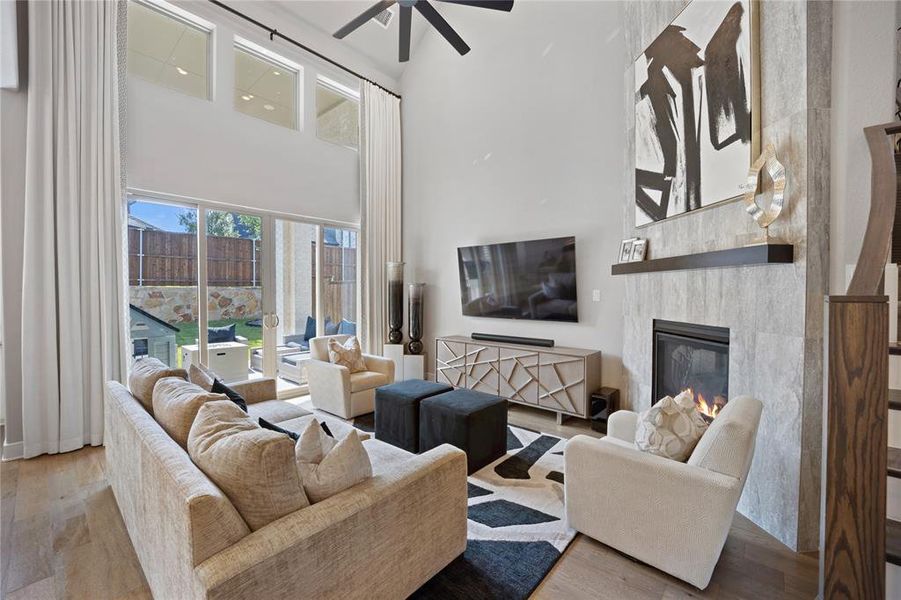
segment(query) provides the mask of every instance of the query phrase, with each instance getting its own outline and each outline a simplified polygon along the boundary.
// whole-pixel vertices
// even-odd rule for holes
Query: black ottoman
[[[471,474],[505,454],[507,441],[507,400],[493,395],[466,389],[456,389],[424,399],[420,404],[419,447],[421,453],[445,443],[453,444],[467,453],[468,473]]]
[[[375,438],[413,453],[419,453],[419,404],[423,399],[452,390],[450,385],[421,380],[407,380],[377,388],[375,392]]]

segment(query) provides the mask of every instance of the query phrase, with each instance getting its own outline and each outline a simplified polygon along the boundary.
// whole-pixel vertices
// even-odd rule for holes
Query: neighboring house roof
[[[134,227],[139,229],[152,230],[158,230],[159,228],[143,220],[133,216],[129,215],[128,218],[128,227]]]
[[[143,316],[144,316],[159,324],[164,326],[176,332],[180,331],[178,328],[158,318],[144,310],[139,308],[132,304],[129,304],[130,308]]]

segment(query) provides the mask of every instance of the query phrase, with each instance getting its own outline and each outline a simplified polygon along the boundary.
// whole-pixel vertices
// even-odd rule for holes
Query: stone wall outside
[[[186,286],[129,286],[130,303],[158,318],[172,324],[195,321],[199,318],[197,302],[197,288]],[[261,287],[209,287],[208,317],[209,321],[232,319],[253,319],[262,317]]]

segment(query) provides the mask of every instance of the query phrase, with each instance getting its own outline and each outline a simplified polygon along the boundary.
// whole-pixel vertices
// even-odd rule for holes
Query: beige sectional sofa
[[[370,438],[363,441],[372,462],[373,478],[251,532],[228,498],[193,463],[185,450],[169,437],[146,408],[122,384],[107,383],[106,422],[107,475],[143,570],[154,596],[161,599],[203,598],[216,599],[261,598],[405,598],[466,549],[467,513],[466,454],[448,444],[417,456]],[[312,416],[301,408],[275,399],[275,381],[259,380],[233,386],[248,401],[248,412],[298,432]],[[337,437],[360,433],[339,419],[324,419]]]

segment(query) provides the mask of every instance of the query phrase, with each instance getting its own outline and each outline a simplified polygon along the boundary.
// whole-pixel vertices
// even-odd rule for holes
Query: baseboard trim
[[[2,462],[20,459],[23,457],[24,443],[22,441],[9,444],[4,443],[2,449]]]

